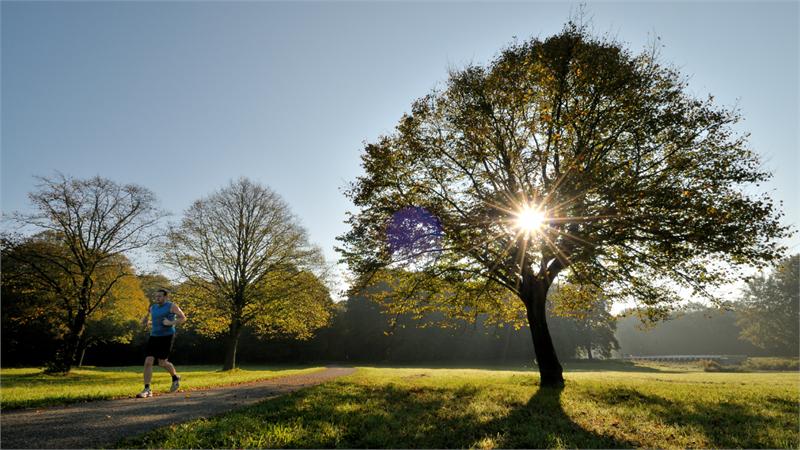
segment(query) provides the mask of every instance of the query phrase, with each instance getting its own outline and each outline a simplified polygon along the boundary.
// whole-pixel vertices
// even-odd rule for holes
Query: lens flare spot
[[[516,227],[521,231],[529,233],[537,232],[541,230],[546,220],[545,213],[533,207],[525,206],[516,215]]]

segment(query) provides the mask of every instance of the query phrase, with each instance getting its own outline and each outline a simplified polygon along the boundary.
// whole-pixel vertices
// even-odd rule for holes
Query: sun
[[[529,233],[534,233],[541,230],[545,222],[545,214],[541,211],[535,208],[528,206],[524,206],[516,215],[516,227],[521,231]]]

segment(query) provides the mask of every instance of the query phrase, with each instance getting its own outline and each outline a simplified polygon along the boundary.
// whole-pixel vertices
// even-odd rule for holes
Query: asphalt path
[[[26,409],[0,413],[0,449],[22,448],[108,448],[123,438],[134,436],[160,427],[219,414],[307,387],[316,385],[355,372],[353,368],[326,368],[325,370],[306,374],[293,375],[239,385],[158,395],[154,397],[96,401],[60,407]]]

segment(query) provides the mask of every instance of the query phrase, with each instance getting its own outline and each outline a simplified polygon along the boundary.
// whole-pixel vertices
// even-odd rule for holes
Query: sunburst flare
[[[530,234],[536,233],[541,231],[546,221],[546,217],[544,212],[534,207],[528,206],[524,206],[521,210],[516,213],[515,225],[518,230]]]

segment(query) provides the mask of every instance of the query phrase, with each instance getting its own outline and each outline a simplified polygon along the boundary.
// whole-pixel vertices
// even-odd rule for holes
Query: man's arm
[[[177,304],[173,303],[171,307],[170,312],[176,314],[175,320],[171,321],[164,319],[164,325],[167,326],[176,325],[184,323],[187,319],[183,311],[179,308]]]

